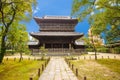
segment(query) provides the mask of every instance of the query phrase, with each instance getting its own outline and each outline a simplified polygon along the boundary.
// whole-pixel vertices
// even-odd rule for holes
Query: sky
[[[38,17],[42,17],[46,15],[57,16],[70,16],[72,8],[72,4],[73,0],[37,0],[38,3],[36,9],[33,10],[33,17],[37,16]],[[83,21],[78,23],[75,28],[75,31],[81,33],[87,34],[89,26],[88,21],[86,20]],[[39,27],[37,23],[36,23],[34,19],[33,18],[30,22],[26,23],[27,29],[27,30],[29,33],[32,32],[38,32],[39,31]]]

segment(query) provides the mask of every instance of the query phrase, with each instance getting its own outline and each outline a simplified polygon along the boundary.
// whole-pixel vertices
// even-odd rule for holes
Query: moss
[[[44,62],[45,61],[40,61],[26,60],[21,61],[23,62],[14,61],[10,59],[8,61],[4,61],[4,64],[1,64],[0,67],[0,79],[3,80],[28,80],[30,76],[30,75],[35,74],[37,74],[38,67],[39,69],[41,66]]]

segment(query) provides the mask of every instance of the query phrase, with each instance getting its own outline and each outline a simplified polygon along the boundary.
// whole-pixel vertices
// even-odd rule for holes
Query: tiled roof
[[[48,23],[46,22],[54,23],[52,22],[61,23],[76,23],[77,25],[78,21],[78,20],[74,18],[68,19],[58,19],[56,18],[52,19],[46,18],[34,17],[35,21],[38,23]]]

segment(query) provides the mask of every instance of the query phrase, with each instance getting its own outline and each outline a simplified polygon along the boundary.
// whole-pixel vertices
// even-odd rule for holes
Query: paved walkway
[[[46,68],[40,77],[39,80],[79,80],[77,78],[72,71],[68,66],[64,60],[64,58],[60,57],[52,57]]]

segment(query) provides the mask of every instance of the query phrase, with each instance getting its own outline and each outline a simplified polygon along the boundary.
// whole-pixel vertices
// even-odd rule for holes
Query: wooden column
[[[53,52],[53,44],[51,44],[51,48]]]
[[[31,52],[32,56],[33,54],[33,49],[31,49],[32,54]]]
[[[72,43],[69,43],[69,47],[70,51],[72,47],[71,44]]]
[[[45,48],[45,43],[43,43],[43,47]]]
[[[63,43],[62,46],[62,52],[64,52],[63,49]]]

